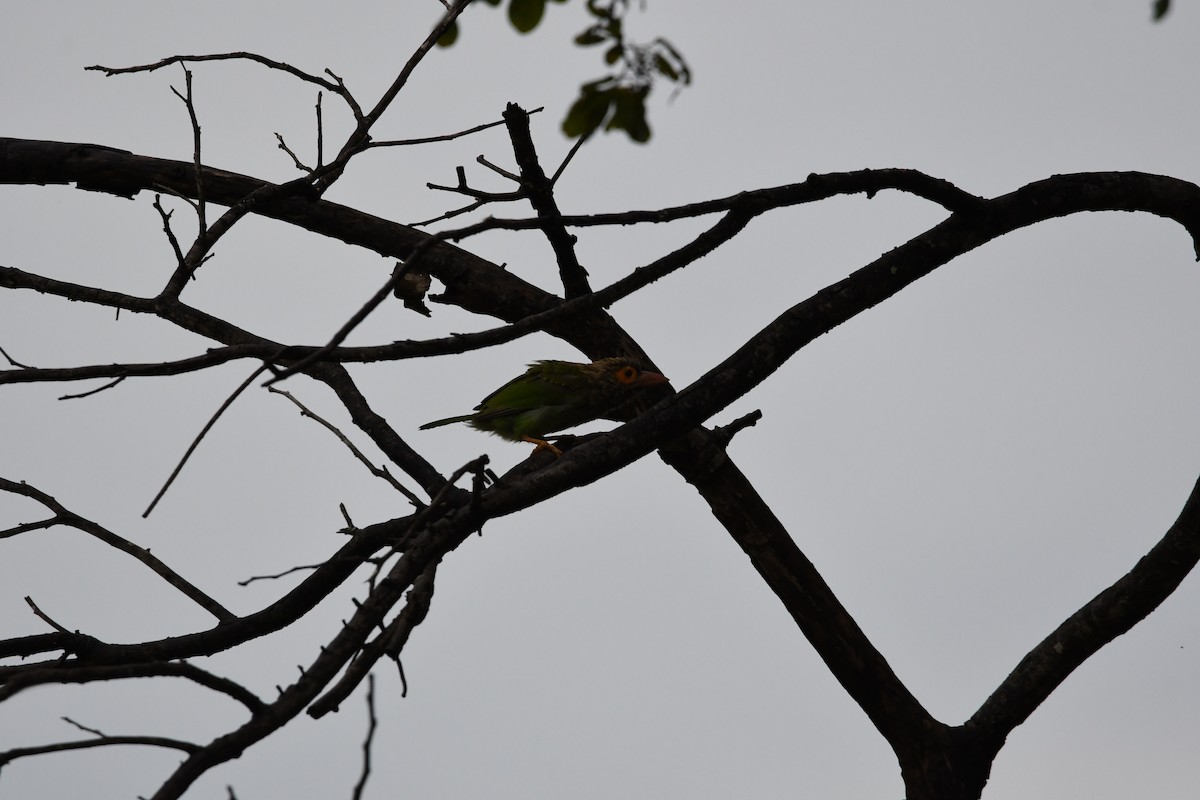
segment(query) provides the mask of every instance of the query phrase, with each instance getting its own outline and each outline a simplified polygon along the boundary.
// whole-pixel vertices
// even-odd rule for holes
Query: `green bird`
[[[483,399],[472,413],[438,420],[419,426],[422,430],[460,422],[513,441],[527,441],[561,456],[561,450],[543,439],[545,435],[601,418],[618,419],[615,415],[645,388],[665,384],[669,379],[658,373],[644,369],[636,360],[623,357],[609,357],[586,363],[546,360],[533,362],[524,374],[510,381]]]

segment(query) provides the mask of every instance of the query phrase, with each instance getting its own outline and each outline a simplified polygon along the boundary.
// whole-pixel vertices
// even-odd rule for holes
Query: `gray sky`
[[[967,255],[801,351],[779,374],[711,422],[761,408],[766,417],[730,450],[909,688],[944,722],[961,723],[1053,626],[1130,568],[1174,519],[1197,474],[1200,273],[1185,232],[1166,220],[1115,213],[1080,216],[1021,231]],[[896,798],[904,793],[894,758],[692,490],[653,456],[604,481],[490,525],[444,561],[430,615],[405,652],[409,697],[383,668],[371,797]],[[1155,26],[1147,2],[783,3],[708,4],[655,0],[629,20],[634,39],[667,35],[690,59],[697,82],[669,104],[656,92],[646,148],[612,135],[587,145],[559,185],[566,213],[652,208],[864,167],[916,167],[979,194],[996,195],[1059,172],[1134,169],[1193,180],[1200,169],[1194,90],[1200,11],[1186,2]],[[319,560],[340,544],[341,502],[359,525],[404,514],[407,505],[283,399],[256,391],[236,402],[148,522],[139,515],[200,426],[252,366],[240,363],[203,374],[131,382],[83,401],[55,402],[66,386],[12,386],[0,391],[0,476],[32,482],[74,510],[144,545],[239,613],[258,609],[294,584],[288,580],[237,587],[236,580]],[[24,4],[7,10],[0,34],[0,94],[7,136],[93,142],[160,157],[191,158],[179,70],[106,79],[83,66],[143,64],[171,54],[246,50],[344,78],[363,104],[373,104],[439,12],[437,2],[358,2],[332,16],[327,3],[182,5],[134,0],[101,4]],[[1198,588],[1192,577],[1162,608],[1079,670],[1007,742],[984,795],[987,800],[1193,798],[1200,775]],[[941,220],[945,212],[910,196],[885,193],[774,212],[711,256],[612,309],[679,387],[689,384],[783,310]],[[586,20],[580,3],[551,7],[542,29],[521,38],[488,6],[468,11],[457,47],[432,54],[376,131],[377,139],[434,135],[497,119],[507,101],[544,108],[533,127],[544,165],[556,165],[570,145],[556,131],[579,83],[599,75],[599,54],[569,45]],[[266,336],[321,343],[389,274],[390,261],[271,222],[248,220],[223,242],[184,299]],[[0,541],[0,625],[5,636],[44,632],[20,598],[28,594],[62,624],[113,641],[141,641],[210,624],[137,564],[72,531],[53,530]],[[173,261],[148,195],[129,201],[63,188],[0,187],[0,264],[145,295],[156,291]],[[469,356],[355,368],[374,406],[445,472],[486,451],[500,471],[524,457],[525,449],[461,428],[417,432],[419,423],[470,407],[534,358],[577,356],[562,342],[535,336]],[[170,681],[34,690],[9,702],[0,716],[0,748],[76,738],[62,715],[113,734],[153,733],[204,741],[242,722],[240,707]],[[272,134],[311,154],[313,91],[249,63],[194,66],[206,164],[279,181],[296,175]],[[207,344],[158,324],[22,292],[0,293],[0,345],[25,364],[55,366],[184,357]],[[347,797],[357,777],[365,714],[358,694],[334,717],[299,722],[201,780],[189,796]],[[423,185],[451,182],[460,163],[480,188],[508,189],[473,159],[512,164],[502,132],[448,144],[373,152],[358,160],[329,198],[403,223],[428,218],[460,203]],[[3,798],[149,795],[179,760],[173,752],[122,748],[19,761],[0,775]],[[270,697],[333,633],[364,588],[353,582],[297,628],[203,663]],[[688,240],[700,223],[580,233],[580,258],[601,286]],[[441,305],[428,321],[389,303],[354,336],[357,344],[491,327]],[[465,246],[552,290],[557,278],[548,246],[534,235],[488,234]],[[289,389],[350,431],[327,391],[298,380]],[[0,494],[0,528],[44,516],[35,505]],[[346,114],[325,98],[329,140],[348,131]],[[173,218],[181,237],[194,229],[184,205]]]

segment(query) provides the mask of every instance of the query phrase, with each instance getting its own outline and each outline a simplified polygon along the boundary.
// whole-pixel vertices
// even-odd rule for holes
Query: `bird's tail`
[[[473,418],[474,414],[468,414],[441,419],[426,423],[420,426],[419,430],[424,430],[443,426],[460,422],[467,422]]]

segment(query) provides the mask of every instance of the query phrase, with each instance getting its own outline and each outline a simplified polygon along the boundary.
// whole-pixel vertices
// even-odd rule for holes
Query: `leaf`
[[[612,17],[612,10],[601,5],[599,0],[587,0],[586,7],[589,13],[598,18],[605,19]]]
[[[614,90],[600,87],[608,78],[581,86],[579,96],[572,105],[562,123],[562,128],[565,135],[573,138],[589,134],[601,125],[608,113],[613,98]]]
[[[661,55],[656,53],[654,59],[655,68],[663,75],[670,80],[674,82],[679,81],[679,74],[672,65],[668,62],[666,58]]]
[[[516,30],[522,33],[527,33],[531,31],[539,24],[543,17],[545,9],[545,0],[511,0],[508,11],[509,20]]]
[[[440,47],[449,47],[454,44],[458,37],[459,31],[457,20],[453,20],[450,24],[438,39],[436,45]]]
[[[591,26],[576,36],[574,40],[575,44],[582,46],[588,46],[603,43],[608,37],[603,28],[598,26]]]
[[[1155,0],[1153,7],[1153,21],[1160,21],[1168,12],[1170,10],[1171,0]]]
[[[631,140],[640,143],[645,143],[650,139],[651,133],[646,117],[645,101],[648,94],[648,86],[637,89],[619,89],[612,91],[614,110],[605,130],[624,130]]]
[[[620,60],[624,52],[624,46],[620,43],[616,43],[605,52],[605,60],[607,64],[611,65]]]

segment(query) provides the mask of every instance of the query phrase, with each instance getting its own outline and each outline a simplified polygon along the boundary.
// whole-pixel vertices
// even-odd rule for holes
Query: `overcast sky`
[[[1186,233],[1165,219],[1113,213],[1082,215],[1017,232],[959,259],[803,350],[777,375],[710,422],[721,425],[757,407],[765,418],[736,439],[730,451],[906,684],[945,723],[964,721],[1034,644],[1137,561],[1175,518],[1200,469],[1200,274]],[[599,483],[491,524],[443,562],[430,615],[404,653],[409,695],[402,699],[394,670],[378,669],[379,728],[369,798],[900,798],[904,793],[895,759],[695,493],[653,455]],[[1148,0],[735,4],[653,0],[626,23],[635,40],[667,35],[692,63],[696,83],[668,104],[665,88],[653,95],[650,145],[604,136],[583,149],[558,186],[565,213],[653,208],[866,167],[914,167],[988,197],[1059,172],[1141,170],[1193,181],[1200,170],[1200,115],[1195,100],[1200,9],[1186,2],[1155,26]],[[360,526],[406,513],[407,504],[282,398],[257,390],[237,400],[149,521],[139,516],[206,418],[254,366],[243,362],[200,374],[133,381],[85,400],[55,401],[75,385],[0,388],[0,476],[31,482],[74,510],[145,546],[239,614],[260,608],[294,585],[294,579],[237,586],[238,580],[320,560],[341,544],[341,502]],[[289,4],[124,2],[10,4],[0,31],[0,135],[102,144],[156,157],[192,158],[179,69],[108,79],[83,67],[143,64],[172,54],[253,51],[315,73],[329,67],[371,106],[441,11],[436,1]],[[1090,660],[1010,737],[991,774],[986,800],[1193,798],[1200,781],[1200,590],[1193,576],[1151,617]],[[771,213],[714,254],[612,309],[679,388],[688,385],[785,309],[945,218],[942,208],[886,191]],[[375,132],[377,138],[427,137],[497,119],[509,100],[535,109],[534,136],[545,165],[555,166],[570,147],[557,128],[580,83],[600,75],[600,54],[569,42],[588,23],[580,2],[552,6],[538,31],[522,38],[484,3],[465,14],[457,46],[430,55]],[[183,299],[266,337],[319,344],[388,277],[391,261],[277,223],[248,219],[223,241]],[[0,636],[45,632],[21,598],[29,594],[59,623],[109,641],[133,642],[201,629],[210,621],[140,565],[68,529],[0,540]],[[0,264],[138,294],[156,293],[174,261],[148,194],[131,201],[59,187],[0,187]],[[418,432],[426,420],[464,410],[535,358],[579,356],[561,341],[534,336],[467,356],[354,368],[373,406],[446,474],[484,451],[501,472],[528,450],[459,426]],[[190,685],[145,681],[27,691],[0,710],[0,748],[78,738],[63,716],[111,734],[161,734],[203,742],[243,722],[242,708]],[[297,175],[273,133],[310,158],[315,94],[310,87],[247,62],[194,65],[206,164],[274,181]],[[0,292],[0,346],[25,364],[59,366],[190,357],[209,344],[158,323],[23,292]],[[198,782],[188,797],[348,797],[358,775],[365,702],[357,693],[336,716],[296,723]],[[510,188],[473,159],[513,164],[502,129],[452,143],[372,152],[358,159],[328,198],[402,223],[428,219],[462,202],[424,185],[454,183],[458,164],[481,189]],[[2,798],[150,795],[180,760],[174,751],[120,748],[21,760],[0,773]],[[270,698],[316,655],[365,588],[354,581],[295,628],[201,663]],[[580,233],[579,255],[600,287],[689,240],[703,222]],[[355,344],[422,338],[494,324],[439,305],[429,321],[387,303],[352,339]],[[548,245],[534,234],[490,234],[464,246],[553,291],[557,277]],[[380,458],[319,385],[297,379],[289,388]],[[0,494],[0,529],[45,516],[35,504]],[[347,114],[325,97],[327,140],[348,132]],[[187,206],[175,203],[175,230],[195,231]]]

